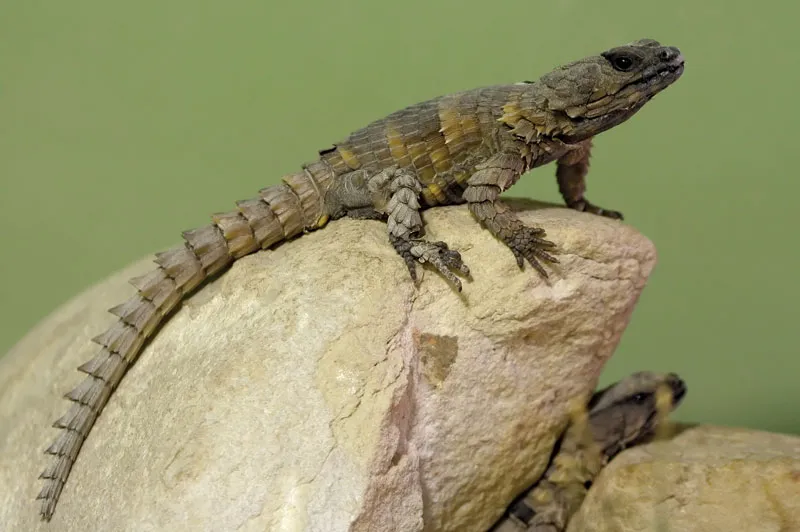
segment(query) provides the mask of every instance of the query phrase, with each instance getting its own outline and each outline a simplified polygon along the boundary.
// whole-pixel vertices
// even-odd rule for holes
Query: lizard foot
[[[518,266],[522,268],[525,260],[545,278],[549,277],[541,262],[543,261],[554,263],[560,262],[547,251],[556,248],[554,243],[543,238],[546,230],[539,228],[526,226],[517,220],[512,230],[502,232],[500,235],[505,244],[510,248],[516,259]]]
[[[393,246],[404,260],[408,268],[412,280],[417,281],[416,262],[431,264],[437,271],[441,275],[455,286],[458,291],[462,291],[462,281],[450,270],[454,270],[469,276],[469,267],[463,262],[459,252],[448,248],[447,244],[441,241],[433,242],[422,239],[404,239],[391,235],[390,239]]]
[[[614,219],[623,220],[623,214],[618,211],[608,210],[593,204],[584,199],[573,202],[568,205],[571,208],[576,210]]]

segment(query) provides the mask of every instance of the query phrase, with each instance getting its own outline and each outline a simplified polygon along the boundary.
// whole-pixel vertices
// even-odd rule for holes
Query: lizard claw
[[[460,253],[457,251],[449,249],[446,243],[440,241],[436,242],[430,242],[423,240],[414,240],[409,251],[420,263],[429,263],[444,277],[454,285],[460,293],[462,290],[462,284],[459,278],[455,276],[451,270],[456,270],[465,275],[469,275],[469,268],[463,262]]]
[[[412,280],[417,281],[416,263],[428,263],[432,266],[460,292],[462,291],[462,281],[452,272],[454,270],[464,275],[469,275],[469,268],[463,261],[459,252],[450,249],[446,243],[441,241],[431,242],[421,239],[408,240],[397,238],[392,238],[392,244],[404,260],[409,270]]]
[[[549,277],[541,262],[543,261],[554,263],[560,262],[546,250],[553,250],[557,246],[552,242],[544,239],[545,231],[540,228],[521,226],[506,239],[505,242],[515,256],[518,266],[522,268],[526,259],[536,271],[545,279]]]

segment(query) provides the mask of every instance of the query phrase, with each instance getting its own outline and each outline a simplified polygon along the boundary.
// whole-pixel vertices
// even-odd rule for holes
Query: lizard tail
[[[95,421],[128,369],[133,365],[146,341],[179,303],[205,280],[225,269],[238,258],[325,225],[327,221],[323,197],[334,175],[329,165],[321,162],[304,165],[304,171],[284,176],[281,184],[262,189],[257,198],[237,202],[237,210],[211,216],[214,223],[183,233],[184,245],[156,254],[155,263],[159,266],[149,273],[129,281],[138,290],[134,296],[108,311],[120,319],[106,331],[92,340],[101,346],[96,356],[77,369],[88,376],[65,397],[74,403],[52,426],[63,430],[45,452],[55,458],[39,476],[46,483],[37,498],[42,500],[40,513],[43,520],[49,521],[77,456]]]

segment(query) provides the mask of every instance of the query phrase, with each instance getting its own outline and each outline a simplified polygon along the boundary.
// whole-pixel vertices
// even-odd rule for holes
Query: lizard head
[[[539,104],[564,125],[555,131],[564,142],[577,142],[602,132],[630,118],[654,96],[681,78],[684,68],[684,59],[678,48],[663,45],[653,39],[642,39],[565,65],[545,75],[536,82]]]
[[[679,405],[686,393],[687,388],[684,382],[678,375],[671,373],[637,372],[618,382],[594,393],[589,402],[588,409],[590,425],[594,438],[604,450],[607,456],[611,457],[625,448],[650,440],[655,434],[658,424],[663,421],[665,416]]]

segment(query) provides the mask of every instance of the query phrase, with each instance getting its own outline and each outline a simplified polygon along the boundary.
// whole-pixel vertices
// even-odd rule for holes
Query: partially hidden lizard
[[[154,256],[157,267],[151,273],[131,280],[138,293],[109,311],[120,319],[105,332],[92,340],[101,346],[96,356],[77,369],[88,376],[65,396],[74,404],[54,425],[61,433],[45,452],[55,458],[40,476],[45,484],[37,498],[41,500],[41,518],[49,521],[81,447],[103,407],[148,340],[176,306],[207,279],[221,272],[241,257],[323,227],[330,220],[345,217],[387,221],[388,240],[407,265],[412,280],[417,280],[416,263],[427,263],[460,291],[462,281],[454,274],[470,275],[459,253],[443,242],[426,241],[420,210],[440,205],[466,204],[476,219],[510,249],[521,269],[526,259],[544,278],[548,275],[541,262],[556,263],[555,244],[545,239],[545,229],[524,225],[499,197],[528,170],[555,161],[557,181],[566,204],[573,209],[619,219],[622,214],[591,204],[584,195],[592,137],[630,118],[654,96],[677,80],[683,74],[684,60],[679,50],[646,38],[560,67],[536,81],[485,87],[443,96],[402,109],[370,124],[320,153],[316,161],[301,166],[301,171],[284,176],[280,184],[261,189],[257,198],[237,202],[234,211],[212,215],[212,224],[183,232],[184,244]]]
[[[688,390],[684,381],[674,373],[637,372],[620,381],[594,393],[584,408],[575,409],[573,419],[554,448],[550,463],[541,479],[515,500],[509,507],[504,516],[493,525],[489,532],[563,532],[583,501],[594,480],[604,466],[623,450],[652,440],[665,425],[666,416],[679,405]]]

